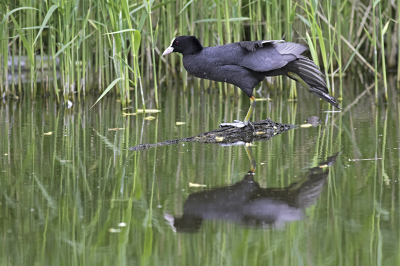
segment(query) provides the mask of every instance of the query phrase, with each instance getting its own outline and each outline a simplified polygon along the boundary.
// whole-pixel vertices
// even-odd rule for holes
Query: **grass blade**
[[[27,51],[29,59],[30,59],[31,64],[34,64],[34,58],[32,49],[24,35],[18,23],[15,19],[13,15],[11,14],[9,14],[9,15],[13,21],[14,25],[19,33],[24,46]]]
[[[12,10],[6,14],[1,22],[2,25],[5,22],[8,17],[9,16],[13,13],[20,10],[24,10],[29,9],[39,11],[41,10],[31,7],[19,7],[21,8],[17,8]]]
[[[40,36],[48,21],[53,13],[58,7],[58,5],[54,5],[52,6],[51,6],[45,17],[38,33],[32,45],[33,46],[34,46],[37,40]]]
[[[78,36],[79,38],[79,34],[73,38],[70,42],[65,45],[63,45],[63,47],[55,54],[55,58],[56,57],[64,51]]]
[[[136,31],[136,29],[126,29],[125,30],[115,31],[117,32],[106,33],[102,35],[107,35],[120,33],[127,32]]]
[[[121,80],[122,80],[122,77],[115,79],[106,89],[102,94],[91,107],[90,109],[102,99],[115,85],[115,84]]]
[[[191,3],[195,0],[190,0],[182,9],[179,13],[178,15],[180,15]]]

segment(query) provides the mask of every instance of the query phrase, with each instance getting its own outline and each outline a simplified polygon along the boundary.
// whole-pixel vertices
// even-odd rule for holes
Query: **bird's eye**
[[[180,42],[176,41],[173,43],[177,44]]]

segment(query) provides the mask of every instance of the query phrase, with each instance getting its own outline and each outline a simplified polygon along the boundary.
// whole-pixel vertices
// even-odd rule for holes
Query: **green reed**
[[[386,25],[383,28],[383,23],[382,19],[379,19],[379,29],[381,40],[381,45],[382,65],[382,71],[383,75],[384,89],[385,98],[386,102],[388,100],[387,83],[386,73],[385,52],[385,45],[384,36],[388,28],[390,21],[387,21]],[[379,5],[378,12],[380,18],[382,18],[382,12],[381,1],[377,4]]]
[[[153,31],[152,14],[152,6],[154,2],[154,0],[148,0],[150,1],[145,0],[145,8],[148,14],[148,18],[150,31],[151,43],[152,66],[153,70],[153,77],[154,85],[153,83],[155,94],[155,99],[157,109],[159,105],[158,101],[157,86],[157,79],[155,54],[155,50],[157,42],[158,27],[156,27],[156,31],[154,36]]]
[[[388,0],[368,2],[362,1],[297,1],[222,1],[204,0],[198,1],[186,0],[182,1],[152,0],[141,2],[124,0],[102,1],[97,0],[71,1],[60,0],[56,6],[46,2],[36,2],[18,1],[12,6],[2,2],[0,6],[2,11],[0,29],[2,33],[1,46],[2,70],[0,74],[0,95],[17,96],[28,91],[21,91],[20,78],[16,89],[14,81],[9,82],[7,77],[21,67],[22,56],[27,56],[28,64],[24,64],[29,72],[29,80],[31,97],[35,97],[39,72],[42,82],[40,93],[47,90],[62,98],[62,102],[77,101],[91,90],[102,95],[112,92],[118,94],[123,106],[131,105],[136,109],[145,108],[145,102],[154,103],[159,108],[159,88],[179,71],[185,89],[189,77],[183,67],[179,56],[172,55],[162,59],[161,54],[175,35],[196,35],[207,46],[252,39],[280,39],[285,36],[286,41],[308,42],[313,58],[322,68],[329,86],[333,86],[335,79],[355,70],[356,61],[368,71],[372,71],[376,77],[376,98],[380,89],[387,97],[387,68],[396,68],[400,77],[400,55],[395,61],[400,35],[397,25],[396,11]],[[201,81],[208,86],[218,86],[223,94],[231,93],[227,86],[218,85],[208,81]],[[280,77],[275,84],[278,88],[283,89]],[[291,97],[296,98],[296,89],[292,85]],[[381,78],[385,84],[381,89],[377,86]],[[118,79],[116,85],[110,89],[109,84]],[[340,97],[343,89],[340,81]]]
[[[378,68],[378,62],[377,41],[377,37],[376,28],[373,24],[372,28],[373,28],[372,40],[374,59],[374,66],[375,70]],[[375,71],[375,103],[377,103],[378,99],[378,79],[377,72],[378,71]],[[381,1],[374,1],[372,11],[372,21],[375,22],[376,20],[376,5]]]

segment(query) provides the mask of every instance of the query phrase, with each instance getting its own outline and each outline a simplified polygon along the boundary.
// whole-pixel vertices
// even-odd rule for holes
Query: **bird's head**
[[[194,36],[180,36],[173,39],[169,47],[164,51],[163,56],[173,52],[177,52],[183,54],[183,55],[196,53],[201,51],[203,48],[199,40]]]

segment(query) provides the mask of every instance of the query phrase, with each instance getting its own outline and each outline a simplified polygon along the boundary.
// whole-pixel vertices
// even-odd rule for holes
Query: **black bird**
[[[243,122],[234,120],[235,123],[224,123],[219,126],[230,126],[243,127],[249,124],[250,117],[255,107],[256,103],[253,93],[253,88],[268,76],[274,76],[285,75],[296,81],[300,82],[303,86],[308,87],[310,92],[330,103],[332,105],[340,109],[335,98],[330,96],[324,76],[318,67],[313,61],[306,57],[300,54],[309,48],[301,44],[281,41],[246,41],[211,47],[203,47],[198,39],[194,36],[180,36],[173,39],[170,46],[164,51],[163,55],[175,52],[183,54],[183,63],[186,70],[191,74],[197,77],[232,84],[238,87],[245,92],[250,99],[250,108]]]

